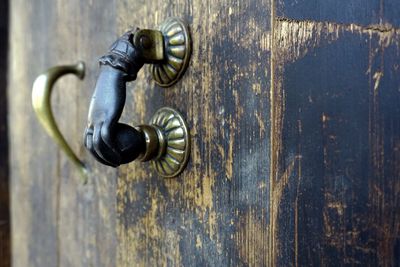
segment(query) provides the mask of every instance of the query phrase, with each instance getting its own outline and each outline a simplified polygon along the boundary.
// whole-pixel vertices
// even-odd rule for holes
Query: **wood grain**
[[[21,0],[12,2],[12,33],[10,89],[10,121],[17,121],[11,129],[13,210],[14,266],[113,266],[204,265],[265,264],[267,258],[268,234],[269,108],[269,22],[270,2],[248,1],[233,5],[226,2],[182,1],[172,4],[161,1],[68,1],[39,1],[34,4]],[[136,83],[128,85],[128,99],[123,119],[132,124],[147,122],[155,111],[162,106],[171,106],[184,113],[191,128],[193,142],[192,158],[185,173],[177,179],[163,180],[146,164],[133,163],[115,170],[104,167],[95,162],[82,150],[81,138],[86,121],[86,115],[97,72],[97,60],[117,36],[132,26],[155,28],[162,20],[174,15],[185,18],[191,26],[193,38],[193,53],[191,65],[182,82],[167,90],[159,88],[151,80],[147,70],[141,72]],[[67,63],[83,58],[88,64],[87,78],[82,83],[71,77],[65,77],[57,85],[53,101],[60,127],[74,148],[90,165],[93,174],[87,186],[80,184],[75,171],[40,128],[33,116],[29,103],[31,83],[39,71],[56,64]]]
[[[185,115],[190,128],[192,139],[191,159],[187,168],[180,177],[168,180],[161,179],[147,164],[132,163],[121,168],[118,180],[118,237],[119,243],[118,266],[130,266],[134,262],[141,266],[197,266],[266,265],[268,246],[268,223],[269,121],[269,57],[270,1],[241,1],[235,4],[228,1],[176,1],[172,3],[161,1],[120,1],[118,7],[120,32],[130,24],[153,28],[169,16],[182,16],[190,25],[193,38],[193,52],[190,65],[182,81],[171,88],[162,90],[149,80],[150,75],[147,70],[140,74],[137,82],[129,88],[126,121],[146,122],[157,109],[163,106],[169,106],[177,109]],[[136,12],[144,16],[129,17]],[[152,7],[157,7],[156,13]]]
[[[215,1],[161,0],[84,1],[16,0],[11,2],[10,81],[8,88],[10,136],[13,262],[15,266],[333,266],[363,265],[378,266],[398,266],[400,261],[399,220],[399,135],[399,44],[398,13],[400,6],[392,1],[351,2],[340,5],[331,1],[249,0],[234,3],[224,0]],[[97,60],[120,34],[131,27],[154,28],[171,15],[181,17],[189,23],[193,39],[193,53],[189,68],[179,83],[167,89],[157,87],[146,68],[139,73],[137,81],[128,84],[127,99],[122,121],[132,125],[146,123],[158,108],[169,106],[178,110],[187,118],[192,139],[191,159],[184,173],[175,179],[162,179],[145,163],[134,162],[113,170],[95,162],[83,148],[82,139],[89,104],[98,71]],[[90,166],[91,174],[88,184],[82,185],[77,172],[39,126],[30,107],[31,83],[40,72],[53,65],[76,62],[79,58],[87,63],[87,74],[84,82],[68,76],[57,83],[52,103],[61,129],[77,154]]]
[[[397,0],[370,0],[366,1],[362,0],[343,1],[329,0],[275,0],[276,6],[276,15],[280,17],[284,17],[296,20],[302,20],[334,22],[340,24],[351,24],[353,23],[365,26],[372,25],[391,25],[395,27],[400,27],[400,11]]]
[[[97,59],[107,48],[117,35],[114,25],[116,15],[112,8],[114,3],[106,1],[95,3],[84,1],[22,1],[11,1],[11,49],[9,97],[10,107],[9,121],[12,126],[10,130],[12,191],[13,247],[13,266],[114,266],[116,249],[115,228],[115,183],[116,171],[93,165],[82,146],[82,135],[85,127],[88,108],[97,70]],[[48,68],[55,65],[73,63],[80,59],[87,63],[87,75],[83,83],[72,76],[64,77],[57,83],[52,101],[57,121],[66,138],[80,157],[87,161],[92,171],[88,184],[83,185],[76,171],[41,128],[34,116],[30,101],[31,88],[34,78]]]
[[[346,13],[353,12],[344,5],[337,5],[339,17],[330,23],[331,17],[324,13],[316,14],[317,6],[323,10],[331,8],[331,1],[308,2],[310,16],[305,20],[296,19],[307,15],[302,9],[294,10],[291,6],[302,5],[304,1],[278,1],[277,6],[290,7],[284,15],[295,13],[294,18],[276,16],[274,20],[273,77],[273,103],[272,164],[273,168],[271,180],[272,222],[272,266],[399,266],[400,216],[399,202],[400,198],[399,155],[398,151],[400,130],[398,101],[400,101],[398,71],[400,30],[384,23],[364,26],[365,21],[357,16],[364,13]],[[368,8],[373,1],[354,7]],[[383,16],[381,22],[390,17]]]

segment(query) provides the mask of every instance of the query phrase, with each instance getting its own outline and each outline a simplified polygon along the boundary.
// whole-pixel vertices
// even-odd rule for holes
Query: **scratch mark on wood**
[[[383,78],[383,73],[378,71],[379,72],[376,72],[373,76],[374,81],[375,81],[374,88],[375,94],[377,90],[378,90],[380,83],[382,76]]]
[[[331,22],[324,22],[305,20],[294,20],[286,18],[278,17],[275,23],[275,35],[273,38],[278,45],[280,51],[275,51],[280,54],[276,59],[282,62],[293,62],[303,57],[313,49],[322,45],[331,43],[337,40],[345,32],[349,32],[357,34],[368,34],[372,39],[372,36],[378,36],[380,44],[385,47],[388,46],[394,42],[399,43],[400,35],[400,29],[396,28],[389,24],[363,26],[355,24],[343,24]]]

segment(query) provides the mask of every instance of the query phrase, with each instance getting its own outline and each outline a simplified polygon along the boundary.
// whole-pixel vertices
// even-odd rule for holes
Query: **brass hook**
[[[56,66],[49,69],[45,72],[37,77],[33,84],[32,93],[32,104],[37,117],[39,121],[45,130],[55,142],[59,145],[61,149],[71,161],[79,170],[82,177],[86,183],[88,174],[86,166],[76,155],[69,146],[58,127],[53,114],[51,106],[51,95],[55,82],[61,77],[67,74],[74,74],[80,79],[84,79],[85,70],[85,66],[83,62],[78,62],[77,64],[73,65]]]

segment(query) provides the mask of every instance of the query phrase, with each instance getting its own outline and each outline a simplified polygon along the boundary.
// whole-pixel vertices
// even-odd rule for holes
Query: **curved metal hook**
[[[79,62],[74,65],[66,65],[53,67],[37,77],[33,84],[32,93],[32,104],[37,117],[39,121],[45,130],[60,147],[75,166],[79,169],[80,173],[86,182],[87,176],[87,169],[83,162],[79,159],[69,146],[58,127],[53,114],[51,106],[51,95],[55,82],[61,77],[67,74],[73,74],[82,79],[84,78],[85,70],[85,66],[83,62]]]

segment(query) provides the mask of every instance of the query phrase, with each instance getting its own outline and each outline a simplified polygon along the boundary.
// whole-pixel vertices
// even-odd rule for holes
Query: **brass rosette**
[[[171,178],[176,176],[182,172],[188,162],[190,151],[190,141],[188,127],[181,114],[172,108],[165,107],[158,110],[151,119],[150,124],[151,125],[159,130],[163,136],[164,141],[163,150],[161,156],[152,161],[154,167],[159,174],[160,175],[166,178]]]
[[[165,56],[165,60],[160,63],[153,64],[149,67],[154,80],[160,87],[169,87],[176,83],[183,75],[189,63],[191,52],[191,42],[189,29],[185,23],[180,18],[170,18],[161,24],[159,29],[162,33],[164,38]]]

